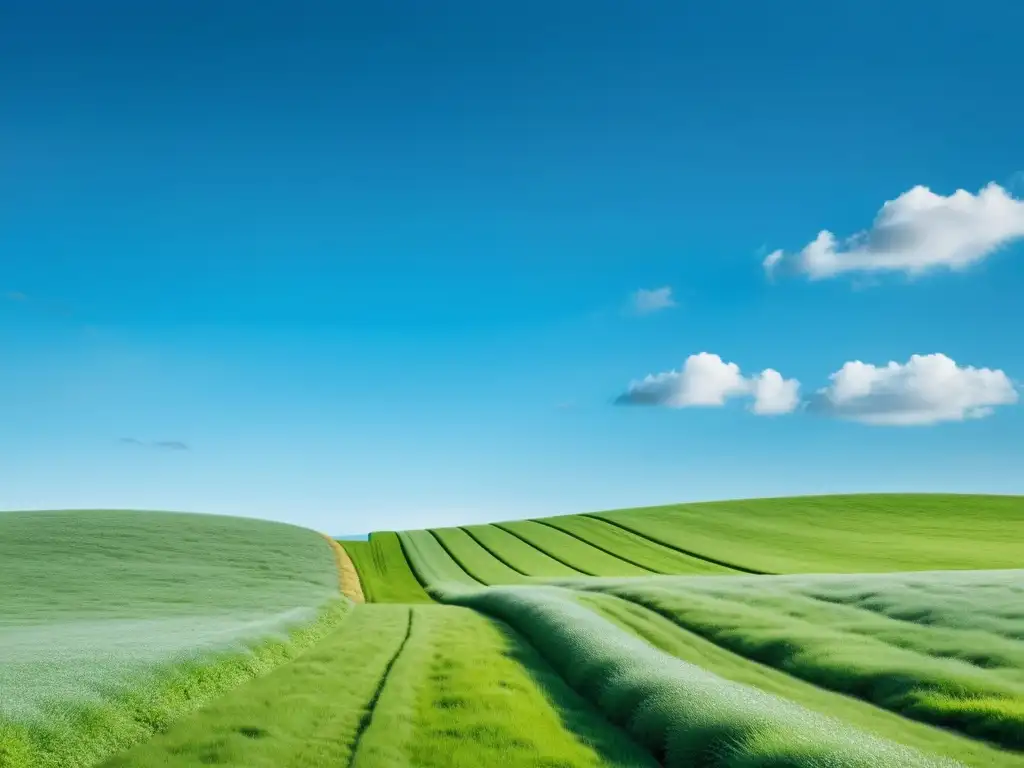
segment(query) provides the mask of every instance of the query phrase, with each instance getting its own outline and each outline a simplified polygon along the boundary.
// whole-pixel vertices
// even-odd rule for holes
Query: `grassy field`
[[[1007,748],[1024,750],[1024,570],[1020,571],[955,571],[853,576],[743,577],[671,578],[589,586],[655,610],[681,626],[739,654],[777,668],[822,687],[858,697],[908,717],[952,729]]]
[[[367,601],[379,603],[418,603],[431,602],[431,599],[413,573],[402,549],[398,534],[393,532],[378,532],[371,534],[368,541],[341,541],[341,546],[352,560],[360,580],[362,590]]]
[[[313,641],[341,617],[337,572],[329,545],[313,531],[277,523],[222,517],[161,513],[81,511],[77,512],[0,513],[0,764],[82,765],[145,736],[180,713],[290,657],[297,647]]]
[[[533,579],[518,572],[497,558],[482,546],[465,531],[459,528],[442,528],[430,530],[452,558],[469,574],[479,582],[490,585],[501,584],[530,583]]]
[[[557,528],[534,521],[517,521],[506,523],[502,523],[497,526],[527,543],[542,552],[581,573],[590,576],[651,576],[652,572],[595,547]]]
[[[468,606],[507,622],[525,636],[575,690],[597,704],[610,721],[621,726],[664,765],[676,768],[695,766],[787,766],[791,768],[830,766],[869,768],[957,765],[956,761],[927,754],[872,734],[752,686],[738,684],[661,651],[637,635],[622,630],[575,600],[573,591],[551,587],[524,586],[473,590],[447,587],[440,590],[447,602]]]
[[[746,569],[770,573],[885,572],[919,570],[1018,568],[1022,563],[1020,542],[1024,540],[1024,497],[889,494],[873,495],[806,497],[715,502],[604,512],[594,516],[673,548]]]
[[[648,571],[659,574],[708,574],[731,573],[732,569],[695,557],[642,537],[599,518],[581,515],[542,518],[538,522],[556,528],[591,545]]]
[[[202,711],[180,721],[154,739],[105,763],[106,768],[213,765],[241,768],[310,768],[352,765],[360,768],[528,766],[655,768],[653,759],[565,684],[529,645],[508,628],[464,608],[430,605],[370,605],[357,607],[339,630],[297,660],[234,691]]]
[[[330,543],[311,531],[258,521],[160,513],[32,513],[0,517],[0,766],[291,766],[295,768],[504,765],[535,768],[663,765],[673,768],[909,768],[922,767],[1024,768],[1024,572],[1020,569],[1024,500],[994,497],[864,496],[698,504],[422,530],[372,533],[367,540]]]

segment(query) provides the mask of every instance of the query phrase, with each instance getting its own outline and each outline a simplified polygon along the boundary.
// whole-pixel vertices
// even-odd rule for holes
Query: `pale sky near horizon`
[[[1024,374],[1024,150],[1018,52],[1024,5],[1008,0],[973,9],[951,2],[771,3],[478,2],[391,0],[375,3],[13,0],[0,31],[0,509],[137,508],[219,512],[285,520],[341,534],[722,498],[870,491],[1024,492],[1024,423],[1018,393]]]

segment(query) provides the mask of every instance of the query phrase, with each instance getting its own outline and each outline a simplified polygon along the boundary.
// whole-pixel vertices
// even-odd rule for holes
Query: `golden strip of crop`
[[[326,534],[321,534],[327,541],[331,548],[334,555],[338,570],[340,591],[355,603],[364,603],[365,599],[360,580],[352,560],[341,544]]]

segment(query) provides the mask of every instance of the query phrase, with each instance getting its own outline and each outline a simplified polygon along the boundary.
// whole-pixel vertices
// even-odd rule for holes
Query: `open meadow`
[[[257,520],[163,513],[93,512],[0,514],[0,660],[0,767],[48,766],[361,766],[614,766],[848,768],[955,766],[1024,768],[1024,569],[1024,499],[1007,497],[867,496],[759,500],[600,513],[447,528],[372,533],[368,540],[328,544],[317,532]]]

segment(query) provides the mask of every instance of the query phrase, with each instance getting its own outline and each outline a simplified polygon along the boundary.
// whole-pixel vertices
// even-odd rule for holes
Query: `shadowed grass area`
[[[340,544],[353,561],[367,602],[384,603],[424,603],[432,601],[412,572],[403,550],[397,534],[393,532],[376,532],[371,534],[368,541],[344,541]]]
[[[365,605],[357,607],[338,631],[292,663],[235,691],[145,744],[107,761],[105,768],[212,765],[240,768],[355,766],[362,768],[399,768],[405,766],[475,768],[482,766],[596,768],[603,766],[630,768],[656,765],[646,753],[566,686],[538,655],[513,632],[467,609],[442,606]]]
[[[170,513],[113,511],[0,513],[0,756],[4,765],[84,766],[155,731],[181,713],[293,656],[295,649],[313,641],[342,616],[346,607],[337,596],[338,573],[328,544],[315,532],[284,524],[238,518]]]

